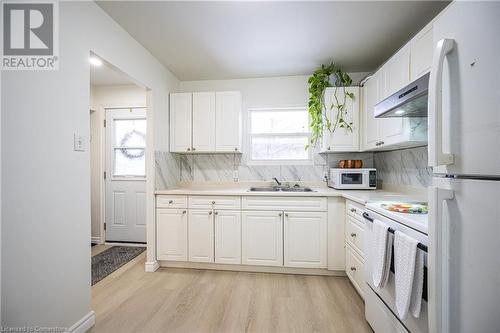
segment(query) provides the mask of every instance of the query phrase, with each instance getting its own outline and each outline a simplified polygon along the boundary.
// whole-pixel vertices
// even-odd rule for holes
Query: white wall
[[[41,72],[35,71],[3,72],[1,79],[2,108],[1,137],[2,181],[2,321],[2,326],[19,326],[30,325],[70,327],[91,311],[90,274],[90,152],[73,152],[73,133],[79,133],[89,138],[89,54],[91,50],[152,90],[151,103],[155,123],[154,144],[156,150],[168,150],[168,127],[158,130],[158,126],[167,121],[168,92],[177,90],[178,80],[93,2],[60,2],[60,67],[59,71]],[[151,183],[148,188],[148,210],[154,208]],[[151,252],[148,247],[148,261]],[[149,215],[148,226],[152,222]],[[150,163],[154,167],[152,156]]]
[[[106,116],[99,114],[107,107],[146,107],[146,90],[134,85],[117,85],[115,86],[91,86],[90,93],[90,99],[91,109],[95,111],[90,113],[90,128],[92,139],[90,146],[91,172],[91,233],[92,241],[97,242],[104,242],[104,238],[101,235],[101,183],[102,175],[100,167],[104,157],[101,152],[101,148],[103,144],[101,134],[102,128],[102,120]]]

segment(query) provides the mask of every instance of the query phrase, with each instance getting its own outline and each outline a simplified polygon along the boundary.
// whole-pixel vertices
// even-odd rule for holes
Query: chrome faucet
[[[283,184],[279,181],[277,181],[279,180],[275,177],[271,178],[276,182],[278,186],[281,186]]]

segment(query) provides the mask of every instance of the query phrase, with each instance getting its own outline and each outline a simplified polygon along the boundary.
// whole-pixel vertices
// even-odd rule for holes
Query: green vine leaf
[[[353,131],[352,123],[347,123],[344,118],[347,116],[348,110],[346,102],[347,98],[354,99],[354,94],[346,91],[345,87],[352,85],[352,80],[348,74],[344,72],[336,65],[333,62],[327,66],[323,64],[308,79],[310,95],[308,105],[308,111],[310,115],[310,127],[312,131],[310,141],[305,147],[306,150],[320,142],[322,138],[325,129],[333,133],[338,127]],[[332,121],[327,117],[326,112],[325,100],[324,96],[326,88],[332,87],[331,79],[334,79],[334,102],[328,108],[332,110],[336,109],[335,119]]]

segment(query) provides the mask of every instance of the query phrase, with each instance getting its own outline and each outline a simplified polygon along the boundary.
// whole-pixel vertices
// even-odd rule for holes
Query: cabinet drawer
[[[364,206],[355,202],[347,200],[346,201],[346,210],[347,214],[360,220],[361,221],[363,221],[363,218]]]
[[[364,258],[364,227],[361,222],[358,221],[350,216],[347,216],[346,221],[346,227],[345,229],[346,235],[345,237],[347,242]]]
[[[258,197],[242,197],[242,208],[245,210],[262,210],[295,211],[327,211],[327,202],[326,198],[320,197],[268,197],[260,196]]]
[[[187,208],[187,196],[181,196],[161,195],[157,195],[156,200],[156,207],[159,208]]]
[[[363,273],[363,261],[348,244],[346,247],[346,274],[353,284],[362,298],[364,298],[364,293],[365,283]]]
[[[188,203],[189,208],[196,209],[241,209],[241,200],[239,196],[189,196]]]

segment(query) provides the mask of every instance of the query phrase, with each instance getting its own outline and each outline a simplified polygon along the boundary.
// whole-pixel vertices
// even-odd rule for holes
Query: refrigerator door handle
[[[443,201],[453,199],[454,195],[453,190],[433,186],[429,188],[429,241],[428,264],[428,296],[429,331],[432,333],[443,332],[449,332],[449,308],[450,304],[449,293],[449,279],[450,269],[449,265],[450,255],[450,221],[443,218]]]
[[[433,167],[443,165],[454,164],[454,154],[443,152],[442,129],[442,81],[444,60],[454,47],[455,43],[453,39],[443,39],[438,42],[434,51],[430,73],[429,84],[428,113],[428,164]]]

